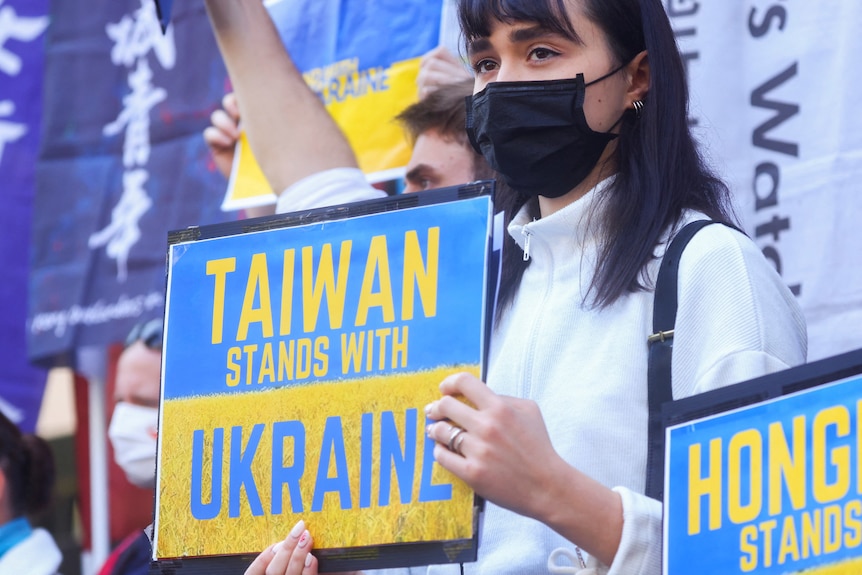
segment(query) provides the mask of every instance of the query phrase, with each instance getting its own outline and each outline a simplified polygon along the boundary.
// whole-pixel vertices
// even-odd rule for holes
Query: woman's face
[[[577,37],[568,37],[530,21],[517,21],[511,24],[495,21],[491,23],[489,36],[474,39],[467,47],[470,61],[476,74],[474,93],[483,90],[488,83],[499,81],[503,82],[570,79],[582,73],[587,84],[607,74],[622,63],[615,61],[602,30],[585,16],[582,7],[582,0],[566,0],[568,16]],[[593,130],[600,132],[611,130],[626,109],[628,84],[627,73],[625,69],[587,88],[584,109],[587,122]]]

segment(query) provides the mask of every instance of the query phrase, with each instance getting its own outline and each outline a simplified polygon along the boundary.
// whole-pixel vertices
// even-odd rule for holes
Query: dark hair
[[[466,130],[466,113],[465,98],[471,95],[473,90],[473,79],[467,79],[438,87],[420,100],[404,109],[395,119],[405,128],[413,144],[419,136],[431,130],[438,132],[444,138],[458,142],[472,155],[475,179],[493,179],[495,175],[482,156],[476,152],[468,142]]]
[[[686,209],[698,210],[713,219],[727,223],[734,223],[729,192],[725,184],[710,171],[697,148],[688,125],[688,92],[685,70],[670,23],[660,0],[581,0],[587,17],[603,31],[617,64],[627,63],[642,51],[647,50],[650,67],[650,84],[640,118],[630,111],[624,115],[615,153],[616,179],[601,198],[605,211],[600,230],[601,235],[599,260],[591,288],[595,304],[601,307],[609,305],[626,293],[646,289],[645,266],[651,259],[664,231],[678,222]],[[509,23],[520,21],[532,22],[568,37],[578,38],[566,12],[566,0],[459,0],[459,16],[466,41],[488,36],[493,20]],[[501,308],[511,302],[527,263],[522,262],[513,241],[507,238],[504,250],[504,269],[500,290]],[[507,223],[527,201],[521,196],[504,197]],[[536,198],[527,203],[532,217],[540,217]]]
[[[27,514],[35,514],[45,509],[50,502],[55,478],[55,469],[53,455],[47,442],[37,436],[29,434],[22,434],[19,428],[0,412],[0,470],[5,475],[12,516],[17,517]]]

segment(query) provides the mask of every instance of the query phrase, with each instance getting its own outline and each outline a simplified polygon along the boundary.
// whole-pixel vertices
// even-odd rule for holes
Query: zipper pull
[[[522,233],[525,237],[523,253],[523,261],[528,261],[530,258],[530,248],[531,234],[526,228],[522,228]]]

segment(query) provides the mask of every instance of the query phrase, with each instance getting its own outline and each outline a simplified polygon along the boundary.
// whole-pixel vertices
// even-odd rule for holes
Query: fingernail
[[[283,541],[276,544],[272,547],[272,553],[275,554],[282,549],[284,543]]]
[[[305,562],[305,567],[309,567],[311,563],[312,559],[312,555],[309,553],[310,554],[306,555]]]
[[[297,524],[292,528],[289,534],[292,538],[298,538],[302,534],[305,529],[305,524],[303,520],[299,520]]]
[[[431,414],[432,404],[427,404],[424,408],[424,412],[426,416],[426,417],[430,418],[431,416]]]
[[[301,537],[298,543],[298,547],[300,548],[304,548],[307,544],[309,540],[310,536],[310,534],[307,530],[303,532]]]
[[[426,426],[426,435],[427,437],[431,437],[432,432],[434,425],[435,424],[428,424],[430,425]]]

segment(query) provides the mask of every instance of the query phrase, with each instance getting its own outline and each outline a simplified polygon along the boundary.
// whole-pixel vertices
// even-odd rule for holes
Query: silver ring
[[[463,456],[460,450],[461,444],[463,441],[463,435],[466,430],[460,427],[452,426],[450,433],[450,437],[447,446],[449,450],[453,452]]]
[[[467,434],[466,429],[463,434],[459,434],[454,443],[454,450],[459,456],[465,457],[461,449],[462,444]]]

